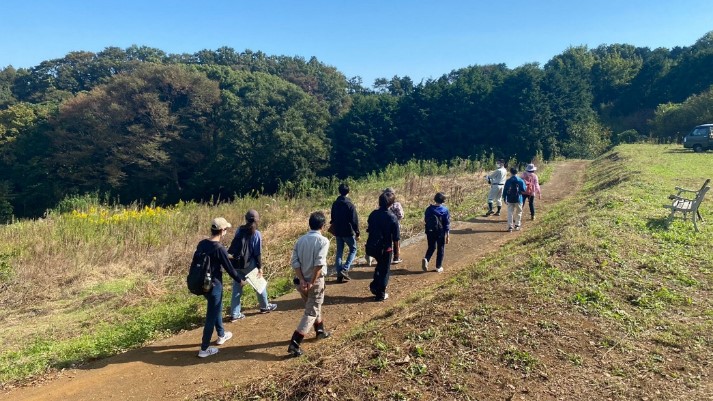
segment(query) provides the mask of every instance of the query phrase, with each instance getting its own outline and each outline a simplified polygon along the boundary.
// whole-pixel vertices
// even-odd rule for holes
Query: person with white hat
[[[539,183],[539,178],[535,172],[537,168],[534,164],[530,163],[526,167],[525,171],[521,174],[521,178],[525,181],[526,185],[526,189],[523,193],[523,198],[527,200],[528,202],[531,217],[531,221],[535,219],[535,208],[534,201],[536,194],[541,201],[541,189]]]
[[[221,242],[231,225],[224,217],[219,217],[212,220],[211,225],[211,236],[199,242],[194,255],[208,255],[210,259],[210,276],[211,280],[210,291],[203,294],[207,301],[206,319],[203,332],[201,345],[198,357],[204,358],[218,353],[218,348],[209,346],[213,331],[217,331],[218,337],[216,344],[221,346],[232,337],[232,333],[224,330],[222,319],[222,304],[223,292],[222,269],[225,269],[229,276],[241,285],[245,285],[247,283],[241,273],[237,272],[232,265],[226,248]]]

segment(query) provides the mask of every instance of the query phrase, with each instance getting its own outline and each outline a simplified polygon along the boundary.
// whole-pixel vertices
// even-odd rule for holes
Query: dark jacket
[[[237,281],[241,281],[245,280],[245,277],[234,269],[229,259],[228,253],[225,247],[220,242],[204,239],[197,244],[196,253],[205,253],[210,256],[211,266],[211,276],[214,285],[220,284],[222,287],[222,269],[225,269],[230,277]]]
[[[244,245],[243,241],[247,241],[247,253],[250,256],[248,262],[253,259],[255,261],[255,265],[258,269],[262,269],[261,256],[261,245],[262,239],[260,231],[256,230],[252,236],[249,235],[249,229],[241,225],[237,231],[228,249],[228,253],[235,258],[241,253]]]
[[[360,233],[359,228],[358,215],[355,207],[348,197],[339,195],[333,203],[331,209],[331,219],[330,223],[333,227],[333,234],[337,237],[349,237],[354,236],[359,237]]]
[[[428,221],[429,215],[436,215],[440,219],[443,230],[442,235],[450,231],[450,214],[448,208],[442,204],[432,204],[427,207],[424,214],[424,221]]]
[[[368,218],[367,232],[369,233],[369,237],[373,236],[386,239],[386,249],[392,248],[394,242],[400,240],[400,229],[398,220],[394,214],[390,210],[383,208],[379,208],[371,213]]]

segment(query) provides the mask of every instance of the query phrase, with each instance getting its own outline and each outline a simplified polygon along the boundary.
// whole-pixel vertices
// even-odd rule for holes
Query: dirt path
[[[234,323],[226,323],[226,329],[234,333],[234,338],[221,347],[217,355],[204,359],[196,358],[202,328],[184,332],[146,347],[89,364],[81,368],[66,370],[56,378],[32,387],[17,388],[0,394],[3,399],[22,400],[149,400],[190,398],[202,392],[257,378],[295,363],[286,353],[288,341],[301,316],[303,304],[295,292],[275,300],[279,307],[277,311],[264,315],[247,314],[247,319]],[[390,299],[384,303],[374,303],[367,287],[374,268],[354,267],[351,283],[336,284],[331,277],[328,283],[324,309],[325,323],[337,339],[352,328],[365,322],[414,291],[430,286],[497,250],[500,245],[516,237],[519,233],[506,233],[506,213],[499,217],[478,218],[465,222],[455,222],[452,228],[450,244],[446,247],[445,273],[421,272],[420,263],[427,245],[419,236],[407,242],[402,247],[403,264],[393,266],[389,287]],[[581,186],[587,161],[570,161],[557,164],[553,175],[547,185],[543,185],[543,200],[538,203],[539,211],[545,211]],[[314,339],[305,339],[303,347],[307,354],[316,346]],[[523,217],[523,231],[538,223]],[[529,217],[526,206],[524,216]]]

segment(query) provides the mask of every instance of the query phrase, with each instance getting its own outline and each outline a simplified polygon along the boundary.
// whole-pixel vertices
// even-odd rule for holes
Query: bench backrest
[[[706,192],[711,189],[710,188],[709,186],[705,186],[699,191],[698,192],[696,197],[693,201],[692,208],[692,210],[697,210],[700,204],[705,196]],[[706,183],[707,183],[711,180],[707,180]]]

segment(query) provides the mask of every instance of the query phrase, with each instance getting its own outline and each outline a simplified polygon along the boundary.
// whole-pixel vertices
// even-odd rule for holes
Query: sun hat
[[[213,219],[211,225],[211,229],[214,230],[221,230],[226,229],[232,227],[232,226],[225,218],[221,217],[216,217],[218,218]]]
[[[526,166],[526,171],[529,172],[533,172],[537,170],[537,167],[533,164],[531,163]]]
[[[246,222],[251,222],[258,221],[259,219],[259,215],[257,211],[253,209],[249,209],[245,215],[245,218]]]

